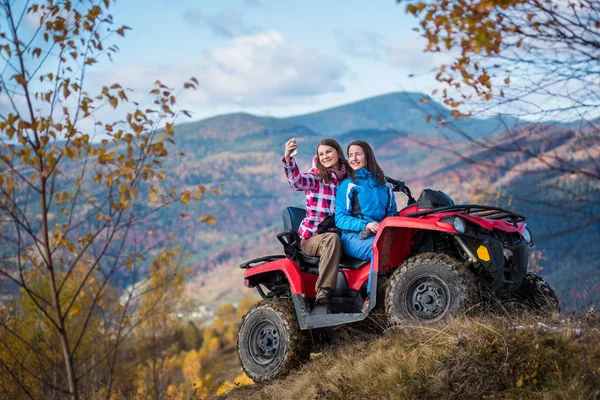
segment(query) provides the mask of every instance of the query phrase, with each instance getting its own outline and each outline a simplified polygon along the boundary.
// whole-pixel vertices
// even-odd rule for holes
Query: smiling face
[[[367,159],[364,151],[361,146],[355,145],[351,145],[348,150],[348,160],[352,169],[356,171],[367,166]]]
[[[328,169],[330,168],[337,167],[339,162],[339,158],[338,153],[333,147],[326,145],[320,145],[317,150],[318,159],[322,166]]]

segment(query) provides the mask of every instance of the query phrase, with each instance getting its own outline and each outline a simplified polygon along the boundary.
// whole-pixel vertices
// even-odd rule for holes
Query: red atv
[[[381,224],[373,245],[374,259],[370,262],[344,256],[340,263],[336,288],[329,306],[313,307],[319,259],[302,253],[297,231],[306,211],[292,206],[283,211],[283,231],[276,236],[283,245],[285,255],[272,255],[251,260],[239,265],[244,269],[245,285],[256,289],[263,299],[244,316],[238,335],[238,354],[244,371],[256,382],[280,376],[309,358],[311,343],[308,339],[308,330],[350,324],[364,320],[377,309],[393,324],[431,323],[464,313],[484,299],[515,299],[535,309],[558,310],[558,300],[555,293],[543,279],[527,269],[529,250],[534,244],[531,233],[525,223],[525,217],[500,208],[476,205],[457,205],[443,192],[425,189],[417,201],[412,198],[410,190],[402,182],[386,178],[395,190],[407,194],[409,204],[395,216],[386,218]]]

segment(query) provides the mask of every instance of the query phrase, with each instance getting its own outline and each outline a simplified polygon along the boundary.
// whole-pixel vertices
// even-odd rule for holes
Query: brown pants
[[[301,249],[307,256],[320,256],[319,271],[319,276],[316,285],[316,289],[321,288],[328,288],[335,289],[337,280],[337,274],[340,260],[342,253],[342,248],[339,236],[335,233],[324,233],[315,235],[301,242]]]

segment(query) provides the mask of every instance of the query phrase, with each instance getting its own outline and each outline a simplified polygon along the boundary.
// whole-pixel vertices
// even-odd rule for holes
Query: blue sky
[[[285,117],[319,110],[395,91],[408,91],[432,94],[432,90],[444,88],[434,80],[434,69],[453,60],[449,54],[424,53],[425,42],[414,29],[418,21],[404,12],[405,4],[398,5],[395,0],[328,2],[309,0],[302,1],[232,0],[210,1],[202,0],[111,0],[111,11],[117,27],[123,24],[132,28],[124,38],[115,36],[109,44],[117,44],[120,49],[111,62],[107,59],[85,70],[86,81],[83,86],[89,93],[97,93],[102,87],[117,83],[136,91],[128,99],[144,104],[150,100],[147,94],[156,78],[176,89],[192,76],[199,80],[198,91],[186,92],[178,99],[180,107],[191,111],[195,120],[226,113],[243,112],[266,116]],[[572,94],[582,89],[582,82],[566,83],[560,80],[546,93],[527,93],[532,80],[544,73],[532,65],[519,70],[519,75],[510,72],[511,86],[517,88],[518,103],[509,102],[494,109],[475,103],[467,105],[461,111],[472,111],[480,117],[499,111],[516,113],[522,117],[563,120],[581,117],[575,113],[564,113],[560,106],[569,106],[573,103]],[[0,114],[14,108],[6,96],[0,92]],[[39,23],[39,16],[30,14],[26,17],[31,35]],[[5,65],[2,77],[6,83],[14,72]],[[10,4],[19,10],[31,2],[16,0]],[[105,118],[114,113],[107,107],[97,112]],[[13,100],[17,108],[25,107],[18,93]],[[505,78],[500,71],[494,82],[500,87]],[[18,91],[14,82],[10,81],[8,89]]]
[[[115,43],[121,48],[113,63],[103,62],[88,77],[99,82],[109,80],[123,83],[143,93],[156,78],[172,86],[180,85],[185,78],[195,76],[200,82],[199,91],[187,93],[180,99],[180,104],[193,112],[193,120],[220,114],[241,111],[260,115],[287,116],[313,111],[393,91],[419,91],[430,94],[434,87],[432,67],[447,59],[442,55],[424,54],[424,43],[413,30],[417,21],[404,13],[404,5],[398,5],[392,0],[374,2],[350,1],[345,2],[240,0],[208,1],[168,0],[129,0],[117,2],[111,9],[117,25],[125,24],[133,29]]]

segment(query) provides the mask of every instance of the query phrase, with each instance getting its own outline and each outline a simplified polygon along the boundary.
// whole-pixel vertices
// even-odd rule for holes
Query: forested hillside
[[[556,287],[565,307],[583,308],[597,302],[597,261],[600,250],[594,243],[599,233],[597,195],[599,189],[595,161],[600,142],[588,131],[550,125],[530,125],[486,136],[478,141],[452,139],[445,135],[424,135],[403,130],[359,129],[337,135],[343,147],[357,138],[371,143],[386,174],[405,181],[417,196],[423,188],[435,188],[448,193],[458,203],[478,203],[505,207],[527,216],[536,244],[532,265]],[[275,236],[281,228],[281,210],[288,205],[303,205],[303,194],[288,189],[280,163],[284,141],[295,136],[299,144],[298,163],[302,169],[309,169],[318,140],[329,133],[317,133],[297,125],[287,125],[272,119],[235,115],[219,117],[174,128],[180,133],[178,147],[186,151],[185,161],[172,167],[168,172],[185,185],[208,184],[219,188],[219,195],[207,197],[202,204],[202,214],[214,214],[217,222],[215,226],[199,228],[192,217],[181,220],[194,274],[189,284],[193,294],[202,292],[202,299],[234,300],[244,292],[238,265],[241,261],[267,254],[277,254],[282,252]],[[216,121],[222,124],[221,131],[230,133],[217,139],[202,139],[206,130],[213,129]],[[253,128],[231,132],[242,121]],[[400,193],[396,199],[400,208],[406,204],[406,199]]]

